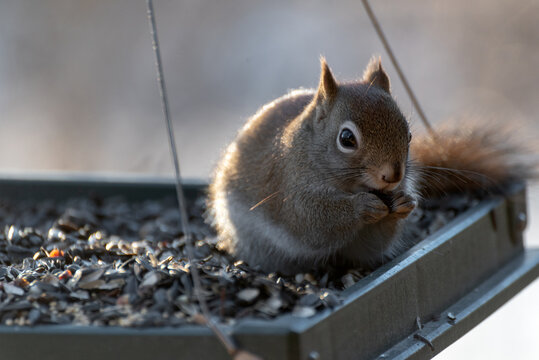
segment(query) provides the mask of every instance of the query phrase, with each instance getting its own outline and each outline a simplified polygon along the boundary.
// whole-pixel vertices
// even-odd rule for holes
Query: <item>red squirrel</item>
[[[318,88],[314,90],[296,90],[265,105],[247,121],[218,164],[209,189],[209,214],[217,230],[221,248],[254,266],[268,272],[276,271],[288,274],[320,268],[328,264],[373,267],[398,253],[407,218],[423,195],[460,185],[452,180],[439,180],[431,187],[432,177],[423,170],[428,168],[440,171],[453,169],[479,173],[499,185],[512,179],[514,167],[506,161],[502,164],[504,152],[492,152],[497,147],[481,137],[439,134],[436,139],[420,139],[413,142],[408,122],[391,95],[389,78],[378,58],[372,58],[360,81],[338,84],[325,60],[321,57],[321,73]],[[466,186],[481,186],[473,181]]]

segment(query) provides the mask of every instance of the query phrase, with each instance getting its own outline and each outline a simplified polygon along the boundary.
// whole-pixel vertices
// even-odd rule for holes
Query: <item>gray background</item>
[[[158,95],[144,1],[1,0],[0,5],[0,169],[4,173],[60,170],[140,175],[168,175],[172,173]],[[183,172],[186,177],[207,177],[221,152],[248,116],[264,103],[296,87],[313,87],[317,84],[320,54],[325,55],[337,78],[345,81],[359,77],[372,54],[381,54],[393,82],[393,92],[416,132],[424,130],[358,1],[184,1],[156,0],[155,4],[168,88]],[[529,145],[537,146],[539,102],[539,2],[528,0],[513,2],[497,0],[462,1],[377,0],[373,6],[415,91],[431,121],[482,121],[492,126],[511,124]],[[440,359],[482,358],[497,359],[529,359],[539,355],[539,309],[536,305],[539,294],[538,281],[441,355]],[[539,245],[539,190],[533,186],[530,196],[532,221],[527,243]]]

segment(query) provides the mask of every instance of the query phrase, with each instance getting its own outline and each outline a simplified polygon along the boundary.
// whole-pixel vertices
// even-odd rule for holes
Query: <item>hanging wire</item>
[[[436,134],[422,109],[416,97],[399,65],[395,56],[386,38],[380,25],[369,4],[368,0],[362,0],[362,3],[385,49],[389,56],[391,61],[395,68],[409,96],[421,119],[425,127],[432,137],[436,137]]]
[[[204,297],[202,293],[199,273],[195,263],[193,263],[193,241],[191,232],[189,226],[184,194],[182,188],[179,163],[172,123],[170,117],[167,92],[165,83],[157,32],[156,24],[152,0],[147,0],[147,13],[152,39],[153,50],[155,55],[158,81],[163,112],[166,124],[169,142],[170,151],[175,171],[175,181],[177,200],[179,208],[181,223],[186,241],[187,254],[190,266],[189,267],[194,286],[194,291],[198,301],[202,314],[207,325],[214,333],[227,350],[230,355],[237,359],[259,359],[259,358],[245,351],[239,349],[235,344],[231,336],[222,331],[218,324],[213,320]]]

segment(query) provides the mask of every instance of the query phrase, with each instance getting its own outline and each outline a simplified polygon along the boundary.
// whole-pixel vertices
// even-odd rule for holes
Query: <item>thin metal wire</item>
[[[399,65],[378,21],[371,8],[368,0],[362,0],[363,5],[384,47],[389,56],[391,61],[395,68],[409,96],[421,119],[425,127],[432,137],[436,137],[436,134],[422,109],[416,97]]]
[[[181,183],[180,169],[172,123],[170,117],[167,92],[165,83],[157,32],[152,0],[147,0],[147,14],[149,22],[152,39],[153,49],[155,55],[157,71],[157,77],[159,85],[161,101],[168,134],[171,155],[175,170],[176,188],[176,192],[180,215],[182,228],[186,239],[186,246],[188,258],[191,265],[189,268],[193,281],[194,287],[194,291],[200,306],[202,314],[207,325],[215,334],[225,347],[229,354],[233,355],[238,353],[238,349],[231,337],[224,333],[213,320],[209,311],[207,304],[201,291],[200,277],[196,266],[192,261],[193,257],[193,251],[192,236],[189,227],[184,195]]]

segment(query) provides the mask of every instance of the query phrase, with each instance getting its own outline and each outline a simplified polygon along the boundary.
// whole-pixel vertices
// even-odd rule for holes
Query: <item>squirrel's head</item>
[[[389,77],[382,67],[380,59],[373,58],[368,65],[361,80],[353,83],[337,84],[325,60],[322,57],[320,82],[312,103],[314,111],[311,142],[318,151],[314,151],[315,161],[323,172],[326,168],[329,177],[334,180],[336,185],[350,192],[364,191],[372,189],[387,192],[396,189],[405,177],[409,145],[411,138],[408,123],[391,96]]]

